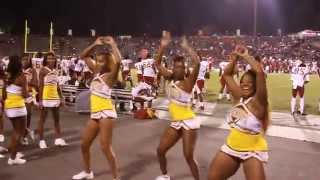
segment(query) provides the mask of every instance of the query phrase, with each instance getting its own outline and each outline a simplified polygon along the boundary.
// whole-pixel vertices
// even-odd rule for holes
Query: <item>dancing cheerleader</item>
[[[2,110],[3,108],[2,109],[3,101],[3,91],[5,83],[5,77],[6,79],[5,73],[3,69],[4,68],[0,68],[0,143],[3,143],[5,141],[4,130],[3,112]],[[1,154],[0,157],[1,159]]]
[[[27,81],[23,71],[20,57],[16,56],[9,56],[9,62],[7,70],[8,76],[3,93],[4,106],[4,110],[5,114],[11,122],[14,130],[11,135],[11,142],[9,148],[10,156],[8,160],[8,165],[20,165],[26,163],[26,159],[22,159],[23,155],[24,154],[18,153],[18,149],[20,146],[20,142],[25,132],[25,123],[27,114],[27,110],[25,104],[25,98],[28,98],[27,85]]]
[[[119,50],[116,43],[112,37],[99,37],[95,42],[84,50],[81,55],[90,69],[95,75],[90,88],[91,93],[90,97],[91,115],[84,130],[82,137],[82,142],[81,147],[84,166],[84,170],[78,174],[73,176],[72,179],[76,180],[83,179],[93,179],[94,175],[91,169],[90,159],[90,148],[94,140],[100,132],[100,142],[102,150],[111,168],[112,175],[114,180],[119,180],[118,168],[115,155],[112,148],[112,134],[114,123],[117,117],[117,114],[111,99],[111,89],[118,79],[118,73],[120,69],[121,57]],[[94,60],[90,56],[96,46],[100,46],[102,45],[109,45],[112,49],[110,53],[106,52],[98,53]]]
[[[268,146],[264,136],[268,126],[269,120],[268,100],[265,74],[262,68],[255,58],[249,55],[247,49],[243,47],[237,47],[236,51],[231,56],[231,60],[225,69],[223,76],[232,95],[235,105],[231,110],[228,116],[227,121],[231,128],[229,135],[226,140],[226,143],[222,146],[220,150],[216,155],[211,164],[209,174],[209,180],[223,180],[227,179],[235,174],[242,163],[246,179],[265,180],[265,175],[263,163],[268,161]],[[243,74],[240,80],[240,85],[237,84],[233,76],[235,67],[240,58],[242,59],[250,65],[252,69]]]
[[[170,100],[169,111],[171,118],[171,123],[166,129],[160,141],[157,151],[158,158],[162,175],[157,177],[156,180],[170,180],[167,170],[167,163],[166,154],[170,148],[172,148],[180,138],[183,140],[183,152],[192,174],[195,180],[199,180],[199,171],[198,166],[194,158],[194,153],[197,136],[197,131],[200,127],[201,123],[199,119],[195,119],[195,115],[191,108],[191,104],[192,92],[198,76],[200,65],[200,61],[199,57],[193,49],[188,44],[186,38],[183,38],[182,43],[182,48],[186,50],[191,57],[193,69],[190,74],[186,76],[187,68],[185,65],[185,58],[181,56],[175,57],[173,61],[173,68],[171,72],[161,64],[164,51],[171,41],[170,34],[167,32],[161,40],[156,66],[162,76],[171,79],[172,83],[168,88],[168,96]]]

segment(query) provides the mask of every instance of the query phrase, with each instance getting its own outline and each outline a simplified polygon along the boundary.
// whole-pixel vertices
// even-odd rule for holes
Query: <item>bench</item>
[[[79,96],[77,95],[83,91],[87,91],[89,89],[85,88],[79,88],[78,86],[72,85],[61,85],[61,92],[64,98],[65,104],[67,106],[74,106],[76,101],[76,97]]]
[[[90,112],[90,90],[86,88],[80,88],[76,86],[72,85],[62,85],[61,88],[62,94],[65,100],[65,102],[66,106],[70,106],[75,107],[75,111],[81,113],[85,113]],[[133,102],[142,102],[151,101],[155,98],[152,97],[140,96],[133,98],[131,90],[125,89],[112,88],[111,98],[114,100],[115,107],[117,111],[121,111],[123,107],[127,104],[130,108],[130,110],[131,110],[133,106]]]
[[[114,101],[115,106],[117,111],[120,110],[121,110],[121,104],[123,104],[123,109],[126,103],[127,104],[128,104],[130,108],[130,111],[132,108],[133,98],[131,90],[123,89],[119,89],[113,88],[112,91],[111,96]]]

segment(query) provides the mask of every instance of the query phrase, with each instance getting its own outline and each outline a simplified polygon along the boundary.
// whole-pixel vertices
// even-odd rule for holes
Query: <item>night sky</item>
[[[178,34],[188,34],[196,32],[200,27],[206,27],[215,32],[235,31],[239,27],[244,33],[252,33],[253,15],[253,0],[50,0],[7,0],[1,3],[0,10],[0,27],[8,29],[13,33],[21,34],[24,30],[24,20],[28,18],[32,34],[41,34],[48,33],[49,23],[52,19],[55,25],[55,33],[61,35],[67,33],[67,29],[73,29],[74,35],[83,36],[89,35],[89,29],[96,29],[98,34],[126,34],[139,35],[146,33],[153,35],[161,35],[161,30],[166,29]],[[262,34],[275,34],[278,28],[282,28],[284,32],[295,32],[307,29],[320,30],[320,0],[259,0],[258,32]]]

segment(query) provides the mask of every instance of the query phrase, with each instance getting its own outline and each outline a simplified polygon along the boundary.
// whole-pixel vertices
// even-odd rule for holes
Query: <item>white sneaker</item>
[[[5,155],[1,154],[0,155],[0,159],[5,158]]]
[[[92,171],[89,173],[85,173],[87,172],[84,171],[80,172],[80,173],[73,176],[72,179],[74,180],[89,179],[93,179],[94,177],[94,175]]]
[[[21,165],[26,163],[26,160],[16,157],[13,161],[10,157],[8,160],[8,164],[11,165]]]
[[[23,153],[19,152],[16,153],[16,158],[20,159],[24,157],[25,155]]]
[[[160,176],[159,176],[155,179],[158,180],[170,180],[170,176],[168,175],[162,175]]]
[[[55,144],[57,146],[67,146],[68,145],[65,141],[64,139],[61,138],[55,139],[54,145]]]
[[[0,134],[0,142],[4,142],[5,140],[5,138],[3,134]]]
[[[40,140],[39,145],[40,149],[44,149],[48,148],[45,140]]]
[[[27,139],[26,137],[21,139],[21,144],[24,145],[29,145],[28,137]]]

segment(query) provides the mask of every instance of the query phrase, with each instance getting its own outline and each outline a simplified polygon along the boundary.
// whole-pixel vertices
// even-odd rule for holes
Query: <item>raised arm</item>
[[[83,51],[80,55],[80,58],[84,60],[88,67],[93,73],[94,71],[94,65],[95,67],[94,60],[89,56],[93,53],[92,52],[97,45],[103,45],[103,37],[98,37],[94,43],[89,46],[84,50]]]
[[[192,71],[186,80],[187,83],[185,83],[186,90],[189,92],[191,92],[198,77],[200,66],[200,59],[198,55],[191,47],[188,43],[188,42],[186,38],[187,37],[183,37],[182,39],[182,43],[181,44],[182,48],[186,50],[189,55],[191,56],[192,64],[191,66],[193,70]]]
[[[112,37],[108,36],[109,37],[105,37],[103,42],[106,44],[110,45],[115,62],[111,64],[111,72],[109,74],[109,80],[112,80],[112,85],[117,79],[120,67],[122,56],[121,58],[121,54],[118,48],[116,43]]]
[[[240,100],[241,96],[241,91],[240,87],[236,82],[234,79],[234,75],[236,67],[237,61],[238,61],[238,57],[236,54],[232,53],[229,57],[229,64],[225,67],[224,72],[222,75],[222,77],[226,82],[227,86],[233,97],[233,99],[236,103],[237,102]]]
[[[266,84],[266,80],[264,72],[259,62],[256,61],[254,57],[248,54],[248,50],[247,49],[243,47],[239,47],[237,50],[237,54],[243,58],[251,67],[252,69],[256,74],[256,93],[254,97],[254,98],[258,100],[258,102],[262,105],[267,105],[268,103],[267,91]]]
[[[165,48],[170,44],[171,40],[170,33],[166,31],[160,42],[160,46],[158,52],[158,56],[157,54],[155,65],[159,72],[161,76],[164,76],[166,78],[170,77],[172,74],[166,67],[162,66],[162,60]]]

